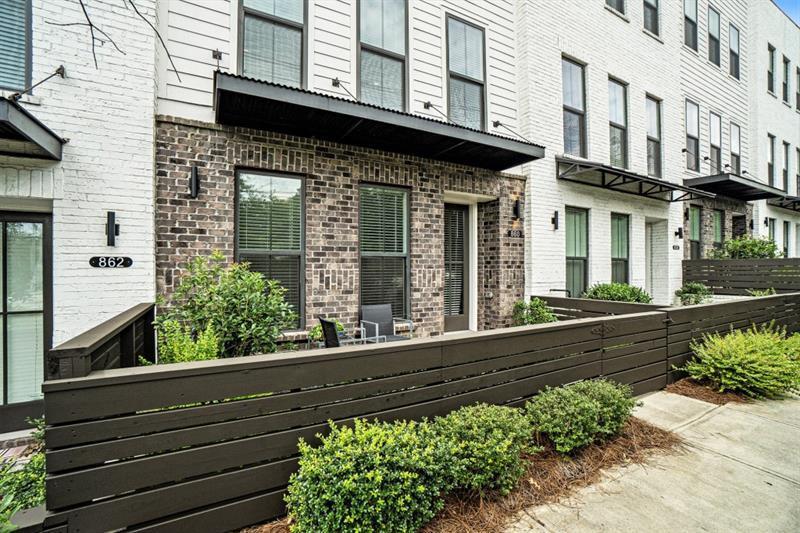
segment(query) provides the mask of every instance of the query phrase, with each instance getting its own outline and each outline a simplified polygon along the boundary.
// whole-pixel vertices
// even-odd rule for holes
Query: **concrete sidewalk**
[[[663,428],[677,432],[688,443],[684,451],[664,456],[656,456],[648,465],[633,465],[608,471],[602,481],[579,491],[574,497],[560,504],[529,508],[506,533],[539,532],[650,532],[673,531],[733,532],[800,532],[800,398],[720,406],[665,392],[658,392],[642,398],[644,405],[637,409],[636,416]]]

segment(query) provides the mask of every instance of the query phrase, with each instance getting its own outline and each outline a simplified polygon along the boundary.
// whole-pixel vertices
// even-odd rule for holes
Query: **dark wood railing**
[[[664,306],[652,304],[631,303],[579,298],[556,297],[548,296],[535,296],[546,302],[553,310],[560,320],[621,315],[625,314],[638,313],[657,310]]]
[[[748,295],[748,289],[764,290],[773,288],[778,294],[800,291],[800,258],[791,258],[787,259],[737,259],[715,260],[683,260],[683,282],[700,282],[710,287],[715,294],[726,295]]]

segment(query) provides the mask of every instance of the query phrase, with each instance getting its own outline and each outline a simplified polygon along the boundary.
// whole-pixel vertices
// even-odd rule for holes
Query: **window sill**
[[[41,97],[29,94],[25,94],[20,98],[19,102],[26,104],[35,105],[41,105],[42,102]],[[12,95],[16,94],[18,91],[9,90],[5,89],[0,89],[0,97],[8,98]]]
[[[683,42],[682,47],[683,49],[693,54],[699,58],[699,50],[694,49],[684,43]]]
[[[785,100],[782,100],[782,103],[790,109],[792,109],[792,107],[791,103]]]
[[[654,39],[662,44],[664,44],[664,40],[658,35],[652,32],[645,28],[643,28],[642,31],[645,34]]]
[[[741,79],[734,76],[729,73],[728,74],[728,78],[736,82],[737,83],[741,84]]]
[[[769,96],[770,94],[771,96],[776,98],[777,100],[777,94],[772,91],[771,92],[768,88],[767,92]]]
[[[630,23],[630,19],[624,14],[609,6],[607,5],[609,4],[604,4],[605,9],[627,23]]]

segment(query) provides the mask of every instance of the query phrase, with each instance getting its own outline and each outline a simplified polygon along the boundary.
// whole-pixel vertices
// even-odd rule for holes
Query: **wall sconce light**
[[[120,232],[120,225],[115,222],[115,212],[110,210],[107,214],[106,234],[107,236],[107,245],[112,247],[116,245],[116,236],[119,236]]]
[[[754,229],[754,221],[752,218],[749,222],[749,229],[752,230]]]
[[[765,226],[769,226],[769,219],[770,218],[766,217],[764,219],[764,224]]]
[[[684,234],[683,229],[683,227],[679,227],[675,232],[675,236],[679,239],[683,239]]]
[[[690,212],[688,208],[684,210],[684,220],[687,221],[689,220],[690,216]]]
[[[516,220],[523,218],[524,204],[522,200],[518,198],[515,201],[513,205],[513,218]]]
[[[194,199],[198,197],[199,193],[200,181],[197,166],[192,166],[190,175],[189,184],[189,191],[190,197]]]
[[[556,210],[551,218],[551,223],[553,227],[554,231],[559,229],[559,212],[560,211]]]

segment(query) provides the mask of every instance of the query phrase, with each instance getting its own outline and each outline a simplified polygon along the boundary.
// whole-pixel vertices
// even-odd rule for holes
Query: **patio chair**
[[[411,339],[411,335],[404,335],[398,334],[398,325],[405,324],[409,327],[409,331],[413,334],[413,322],[408,319],[393,318],[391,304],[377,304],[375,305],[363,305],[361,309],[361,318],[360,325],[362,334],[367,342],[387,342]]]
[[[335,322],[319,316],[318,318],[320,322],[324,339],[324,347],[327,348],[338,347],[342,345],[360,343],[364,342],[364,340],[353,337],[344,333],[340,333],[338,330]]]

